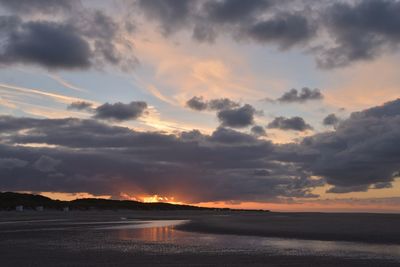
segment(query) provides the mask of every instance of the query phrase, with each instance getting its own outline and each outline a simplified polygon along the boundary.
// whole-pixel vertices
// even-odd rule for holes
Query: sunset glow
[[[168,197],[156,195],[146,196],[133,196],[126,193],[121,193],[120,195],[121,199],[128,200],[138,201],[146,203],[156,203],[163,202],[161,203],[179,204],[183,204],[185,203],[175,201],[175,198],[173,197]]]

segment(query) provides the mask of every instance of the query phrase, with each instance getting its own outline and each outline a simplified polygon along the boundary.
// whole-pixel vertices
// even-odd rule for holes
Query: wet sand
[[[368,214],[332,213],[239,213],[223,214],[194,220],[187,224],[178,227],[178,229],[189,231],[223,234],[250,235],[272,237],[337,241],[351,241],[388,244],[386,243],[400,244],[400,214]]]
[[[273,232],[295,235],[298,229],[307,233],[306,237],[316,236],[321,239],[325,237],[342,239],[351,238],[360,240],[360,235],[371,229],[382,229],[380,238],[369,234],[373,241],[397,243],[399,236],[398,222],[399,215],[346,214],[342,215],[326,214],[245,213],[155,211],[147,212],[72,212],[68,213],[52,212],[27,212],[23,213],[7,212],[0,212],[0,252],[1,266],[247,266],[399,266],[399,260],[387,258],[361,258],[349,256],[338,257],[321,254],[312,255],[287,253],[283,255],[250,248],[246,249],[228,249],[222,245],[213,245],[220,235],[228,233],[238,235],[269,235]],[[172,229],[165,226],[139,230],[120,227],[134,223],[131,219],[150,220],[192,220],[187,224],[180,225]],[[191,236],[185,243],[181,243],[179,237],[187,235]],[[209,235],[197,234],[193,231],[219,233]],[[238,240],[234,235],[232,239],[227,236],[229,240]],[[251,237],[237,237],[245,240]],[[355,230],[353,234],[348,233],[351,229]],[[114,225],[114,230],[109,228]],[[387,233],[392,232],[392,237]]]

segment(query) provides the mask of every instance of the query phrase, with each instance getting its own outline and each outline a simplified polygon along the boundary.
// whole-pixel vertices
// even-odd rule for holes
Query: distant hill
[[[124,200],[114,200],[90,198],[82,199],[78,199],[70,201],[65,201],[55,200],[39,195],[20,193],[8,192],[0,193],[0,210],[15,210],[16,206],[22,205],[26,209],[35,209],[40,206],[46,209],[62,210],[65,206],[72,210],[216,210],[213,208],[205,208],[188,205],[179,205],[167,203],[144,203],[136,201]],[[230,210],[228,209],[217,209],[220,210]]]

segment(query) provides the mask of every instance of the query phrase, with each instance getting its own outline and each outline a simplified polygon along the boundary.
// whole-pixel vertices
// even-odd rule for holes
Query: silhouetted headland
[[[1,193],[0,191],[0,210],[16,210],[18,206],[24,210],[44,210],[64,210],[67,206],[69,210],[206,210],[227,211],[231,211],[234,209],[224,208],[210,208],[187,205],[175,204],[158,202],[152,203],[147,203],[129,200],[114,200],[108,199],[88,198],[78,199],[70,201],[53,200],[53,199],[40,195],[22,193],[8,192]]]

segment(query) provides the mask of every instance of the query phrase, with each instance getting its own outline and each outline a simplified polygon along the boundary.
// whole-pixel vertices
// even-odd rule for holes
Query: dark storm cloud
[[[363,1],[355,1],[355,3],[333,3],[325,12],[323,20],[327,30],[331,33],[336,45],[329,49],[324,50],[318,62],[321,67],[328,68],[345,66],[354,61],[373,59],[380,54],[384,52],[397,51],[400,41],[400,34],[398,30],[400,26],[399,11],[400,13],[400,2],[389,0],[367,0]]]
[[[94,118],[108,120],[123,121],[128,120],[132,120],[136,119],[145,114],[147,107],[147,103],[140,101],[133,101],[127,104],[119,102],[113,104],[107,103],[97,107],[94,111],[95,113]]]
[[[276,117],[273,121],[269,123],[267,127],[273,129],[289,130],[300,131],[313,130],[312,126],[306,123],[303,118],[299,117],[293,117],[289,118],[281,117]]]
[[[375,0],[339,2],[297,1],[248,1],[230,0],[218,1],[214,0],[196,1],[181,1],[141,0],[139,5],[148,19],[157,21],[164,33],[171,34],[183,29],[191,31],[194,39],[200,41],[212,42],[220,35],[229,35],[235,40],[243,40],[252,41],[264,44],[274,44],[282,49],[288,49],[296,46],[304,48],[304,52],[313,54],[316,58],[318,66],[322,68],[332,68],[346,66],[356,61],[373,59],[383,53],[398,51],[400,38],[398,31],[400,24],[398,17],[400,10],[400,2],[393,0]],[[324,35],[328,38],[318,38]]]
[[[209,1],[204,4],[204,10],[207,13],[210,20],[217,22],[224,23],[240,22],[241,21],[250,18],[256,14],[260,13],[270,6],[272,1],[264,0],[254,0],[250,1],[234,0],[224,0],[222,1]]]
[[[309,198],[316,197],[310,192],[316,187],[327,183],[332,186],[330,193],[342,193],[389,187],[400,170],[400,153],[397,146],[400,142],[400,99],[383,105],[352,114],[349,119],[341,121],[334,131],[316,134],[306,138],[302,142],[278,145],[232,129],[219,127],[209,136],[195,130],[176,135],[154,132],[137,132],[127,128],[108,125],[95,120],[67,119],[40,119],[0,116],[0,190],[33,191],[88,192],[94,194],[110,194],[116,196],[121,192],[136,194],[152,194],[171,195],[188,202],[217,201],[277,201],[294,197]],[[22,146],[26,144],[45,144],[48,146]]]
[[[130,146],[135,143],[137,146],[164,145],[167,143],[173,143],[173,136],[154,133],[150,133],[142,134],[138,132],[134,132],[126,128],[109,126],[103,123],[93,120],[82,120],[73,118],[63,119],[45,119],[41,120],[28,118],[19,118],[4,116],[0,116],[0,132],[6,134],[0,141],[10,143],[46,143],[52,145],[57,145],[74,148],[85,147],[85,148],[118,147]],[[17,132],[25,129],[30,129],[26,135],[22,134],[6,135],[12,132]]]
[[[227,35],[236,40],[254,42],[267,45],[272,44],[281,49],[289,49],[296,47],[315,56],[318,66],[322,68],[332,68],[346,66],[356,61],[373,59],[384,53],[398,52],[400,37],[397,29],[400,25],[398,14],[400,10],[400,2],[392,0],[375,0],[323,3],[316,1],[284,1],[262,0],[247,1],[233,0],[206,0],[202,1],[196,0],[181,1],[167,0],[139,0],[123,3],[127,5],[133,5],[138,15],[144,15],[146,21],[155,21],[166,37],[183,29],[191,32],[194,39],[203,42],[214,42],[219,35]],[[59,67],[63,68],[97,66],[105,63],[118,66],[124,69],[137,65],[138,61],[131,51],[132,44],[125,39],[121,29],[126,29],[126,24],[131,29],[136,27],[129,18],[114,19],[105,14],[106,10],[101,8],[85,7],[84,3],[79,1],[27,0],[0,1],[0,5],[7,12],[24,18],[19,28],[28,23],[56,23],[70,29],[69,37],[75,36],[88,44],[90,53],[75,65],[70,63],[67,56],[61,60],[61,54],[55,64],[53,60],[48,66],[48,58],[54,58],[53,49],[41,57],[37,56],[38,50],[47,52],[48,44],[65,35],[63,27],[53,29],[60,30],[59,34],[42,35],[41,43],[37,43],[32,52],[22,55],[11,54],[16,62],[10,60],[6,63],[24,63],[39,64],[49,67]],[[60,14],[57,20],[45,18],[40,20],[32,19],[36,16]],[[12,47],[13,43],[6,44],[10,36],[19,33],[13,31],[5,34],[5,47]],[[75,50],[70,48],[67,52],[74,58],[77,54],[71,52],[77,50],[83,52],[78,46]]]
[[[309,160],[304,166],[316,175],[324,176],[329,184],[335,185],[331,192],[361,191],[377,184],[386,183],[391,183],[398,174],[400,169],[400,153],[396,146],[400,141],[400,99],[382,105],[352,114],[349,119],[343,120],[337,126],[334,132],[321,133],[304,139],[299,148],[301,150],[293,153],[299,153]]]
[[[0,158],[25,163],[13,168],[0,168],[0,190],[60,191],[65,192],[89,192],[93,194],[111,194],[118,197],[120,192],[171,195],[189,202],[212,201],[246,200],[259,201],[275,200],[281,197],[315,197],[309,191],[322,183],[308,178],[306,173],[296,168],[293,164],[279,163],[274,160],[274,145],[267,141],[258,140],[252,136],[229,129],[219,128],[210,135],[204,135],[197,131],[183,133],[179,136],[150,132],[136,132],[127,128],[111,126],[93,120],[67,119],[41,119],[0,117]],[[13,144],[45,143],[54,147],[28,147]],[[248,175],[263,169],[269,169],[264,175]]]
[[[320,91],[319,89],[311,89],[307,87],[303,87],[300,91],[296,89],[292,89],[287,92],[286,92],[279,98],[276,100],[282,103],[303,103],[310,100],[319,100],[323,99],[323,95]]]
[[[328,126],[334,126],[338,124],[340,120],[339,119],[336,115],[332,113],[332,114],[327,115],[323,120],[323,125]]]
[[[394,101],[388,102],[381,106],[373,107],[363,111],[359,112],[355,112],[351,114],[351,118],[353,119],[357,119],[368,118],[368,117],[372,118],[376,118],[395,117],[399,115],[400,115],[400,103],[399,99]]]
[[[2,44],[0,51],[0,64],[37,64],[47,68],[59,68],[66,69],[96,67],[100,68],[107,64],[111,64],[126,70],[137,65],[137,60],[132,52],[130,43],[125,39],[120,26],[114,19],[101,10],[87,8],[78,1],[62,1],[40,0],[22,1],[4,1],[0,3],[10,14],[0,16],[0,40]],[[35,19],[35,15],[41,17],[44,12],[44,17],[40,19]],[[58,14],[58,10],[64,13]]]
[[[148,19],[157,21],[164,34],[168,35],[183,29],[191,29],[193,38],[199,41],[203,41],[212,42],[219,34],[229,32],[233,38],[248,39],[262,43],[274,43],[284,49],[303,43],[315,36],[316,29],[316,25],[309,22],[309,18],[301,12],[277,12],[271,8],[279,4],[278,1],[257,0],[251,1],[230,0],[218,1],[213,0],[203,1],[183,1],[139,0],[139,5]],[[271,15],[270,10],[274,15],[265,20],[265,14]]]
[[[374,0],[324,3],[317,1],[286,1],[260,0],[249,1],[231,0],[190,0],[186,1],[164,0],[137,0],[123,3],[127,10],[133,9],[138,17],[144,16],[145,22],[154,21],[166,37],[182,30],[189,31],[194,39],[201,42],[215,42],[219,35],[229,36],[236,41],[254,42],[265,45],[274,45],[281,49],[296,48],[315,56],[318,66],[322,68],[332,68],[346,66],[356,61],[371,60],[384,53],[393,53],[399,50],[400,35],[397,30],[400,26],[398,15],[400,11],[400,2],[393,0]],[[92,66],[101,66],[106,63],[120,67],[124,70],[136,66],[139,60],[132,53],[132,44],[120,29],[137,28],[130,18],[113,18],[106,14],[106,8],[86,7],[84,2],[77,1],[27,0],[0,1],[0,5],[8,15],[24,17],[14,31],[2,33],[3,47],[13,48],[13,43],[7,43],[11,36],[20,34],[21,28],[30,23],[50,24],[54,22],[63,27],[53,28],[61,33],[41,35],[41,41],[33,47],[25,43],[24,49],[32,49],[32,52],[21,54],[10,53],[15,61],[9,60],[2,63],[22,63],[39,64],[46,67],[77,68]],[[56,44],[55,39],[66,38],[73,44],[82,44],[67,50],[71,57],[51,54],[56,49],[47,50],[51,43]],[[90,54],[86,53],[87,49],[82,50],[84,41],[89,45]],[[70,63],[78,54],[82,59],[74,64]],[[34,19],[44,14],[44,18],[40,20]],[[7,54],[2,50],[3,58],[7,58]],[[45,51],[43,55],[38,56],[39,51]],[[37,36],[36,31],[32,30],[32,35]],[[71,29],[67,34],[64,28]],[[58,15],[57,19],[48,17]],[[49,58],[53,58],[49,66]]]
[[[42,21],[34,22],[22,23],[9,32],[8,39],[0,54],[0,61],[3,63],[34,63],[53,68],[85,68],[89,66],[91,54],[90,47],[86,40],[81,37],[73,28],[68,25],[60,24],[53,22],[47,22]]]
[[[217,116],[220,121],[222,126],[226,126],[234,128],[241,128],[249,126],[253,124],[254,122],[254,117],[256,113],[256,112],[255,108],[248,104],[245,104],[244,106],[236,108],[222,110],[217,113]]]
[[[240,104],[229,99],[228,98],[212,99],[208,101],[206,100],[202,97],[194,96],[186,102],[186,106],[194,110],[200,111],[207,110],[217,111],[222,110],[234,108],[240,106]]]
[[[281,13],[272,18],[267,20],[259,21],[249,27],[244,29],[242,33],[245,36],[262,43],[269,43],[269,42],[278,44],[282,49],[286,49],[298,44],[307,42],[315,36],[315,27],[309,23],[307,18],[300,14]]]
[[[69,105],[67,107],[68,110],[80,110],[78,111],[85,110],[91,110],[93,105],[92,103],[84,101],[75,101],[77,102],[73,102]]]

